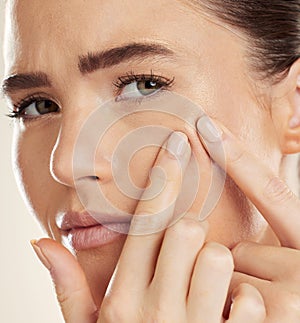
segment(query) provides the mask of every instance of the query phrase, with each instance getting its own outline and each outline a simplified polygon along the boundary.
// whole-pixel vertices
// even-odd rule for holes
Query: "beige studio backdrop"
[[[8,111],[4,101],[0,99],[0,150],[1,154],[0,163],[0,191],[1,218],[0,235],[0,275],[1,279],[0,288],[0,322],[7,323],[61,323],[63,320],[58,307],[50,278],[48,272],[40,264],[37,258],[31,249],[30,240],[44,236],[37,223],[28,212],[20,196],[16,186],[11,167],[10,150],[12,135],[12,122],[5,115]],[[4,1],[0,0],[0,19],[1,49],[2,47],[3,31]],[[0,68],[1,80],[3,79],[3,59],[1,54]]]

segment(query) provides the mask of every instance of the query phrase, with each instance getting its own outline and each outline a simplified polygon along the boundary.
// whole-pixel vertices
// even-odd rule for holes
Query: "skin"
[[[37,252],[52,274],[65,318],[69,322],[95,322],[99,317],[93,313],[101,308],[99,322],[112,322],[116,314],[130,322],[139,322],[140,318],[134,317],[137,308],[145,308],[147,317],[156,312],[158,319],[172,314],[157,311],[156,299],[166,299],[166,308],[172,309],[172,296],[167,292],[179,277],[190,277],[195,268],[195,294],[187,307],[172,320],[192,322],[197,318],[208,317],[213,322],[220,322],[227,295],[231,296],[232,289],[237,305],[232,313],[232,322],[249,317],[254,322],[264,322],[267,308],[269,323],[289,314],[293,323],[299,318],[299,312],[286,302],[286,311],[279,312],[274,295],[280,295],[284,301],[292,292],[298,302],[300,291],[292,289],[299,276],[274,273],[275,283],[270,284],[267,276],[277,268],[269,263],[285,263],[290,270],[300,263],[298,250],[300,243],[296,233],[299,227],[299,200],[284,185],[268,184],[273,177],[280,176],[296,191],[298,183],[293,175],[291,180],[287,169],[294,169],[295,159],[286,155],[299,152],[299,127],[290,130],[287,123],[293,115],[299,98],[297,79],[300,73],[300,63],[296,62],[287,77],[277,85],[255,79],[247,57],[245,40],[221,26],[219,22],[197,13],[179,1],[155,0],[150,3],[118,0],[84,2],[79,0],[46,2],[39,0],[21,0],[8,2],[7,15],[16,19],[7,21],[5,52],[5,75],[41,71],[47,74],[52,82],[52,87],[11,92],[7,97],[9,106],[36,92],[43,92],[61,108],[61,112],[30,120],[16,121],[13,147],[17,178],[30,208],[50,237],[59,242],[64,242],[62,233],[55,224],[55,217],[59,212],[71,210],[82,211],[83,207],[77,196],[72,170],[72,154],[80,128],[99,104],[114,96],[112,82],[132,70],[137,74],[152,72],[176,80],[171,90],[188,98],[200,106],[228,134],[222,142],[228,160],[227,171],[230,176],[217,206],[208,219],[209,229],[194,219],[205,199],[211,172],[209,156],[221,164],[212,147],[192,129],[176,118],[164,118],[163,125],[174,131],[185,133],[200,169],[204,180],[187,217],[163,233],[158,233],[150,237],[123,236],[115,242],[104,247],[76,252],[76,259],[64,248],[55,242],[45,239],[35,245]],[[96,153],[96,174],[101,180],[100,184],[112,203],[130,214],[156,206],[158,210],[169,203],[170,197],[176,197],[181,184],[171,159],[158,148],[144,149],[136,155],[129,167],[134,183],[141,188],[148,185],[148,172],[155,162],[166,170],[173,182],[164,192],[160,201],[150,206],[120,194],[113,180],[108,161],[118,140],[138,126],[161,123],[161,117],[154,113],[140,119],[128,119],[126,124],[112,127],[103,143]],[[172,59],[158,59],[132,60],[83,76],[78,69],[78,56],[121,45],[129,41],[142,41],[166,43],[176,54]],[[206,309],[199,308],[198,297],[202,288],[196,283],[209,277],[215,284],[221,299],[208,298]],[[162,265],[157,280],[147,289],[159,253]],[[134,296],[126,309],[115,309],[129,294]],[[175,263],[163,262],[170,250],[179,250],[174,255]],[[242,247],[233,248],[243,240],[261,243]],[[116,278],[105,296],[107,288],[117,263]],[[259,305],[256,313],[245,299],[251,299]],[[142,256],[145,264],[138,269],[133,265]],[[178,295],[183,295],[187,288],[187,284],[178,287]],[[275,260],[264,260],[269,253],[279,255]],[[247,259],[257,257],[257,265],[249,264]],[[186,252],[188,257],[184,263],[179,257]],[[90,176],[89,169],[79,169],[86,176]],[[178,277],[170,272],[178,265]],[[144,299],[143,305],[137,305],[136,299]],[[286,219],[284,206],[291,211]],[[259,193],[264,193],[271,186],[263,196],[272,196],[264,200]],[[213,270],[208,270],[210,263],[216,264]],[[135,291],[132,284],[139,277]],[[67,270],[69,279],[62,280]],[[254,257],[245,257],[250,251]],[[192,239],[182,239],[190,234]],[[74,304],[81,304],[75,311]],[[233,275],[233,259],[236,267]],[[150,26],[148,16],[152,17]]]

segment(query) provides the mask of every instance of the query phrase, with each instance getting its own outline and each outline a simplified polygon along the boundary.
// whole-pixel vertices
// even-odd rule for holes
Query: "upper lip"
[[[59,229],[66,231],[78,228],[85,228],[94,226],[99,225],[113,223],[129,223],[131,219],[131,216],[110,215],[108,214],[98,213],[93,217],[87,212],[82,212],[71,211],[63,213],[59,213],[56,218],[56,224]]]

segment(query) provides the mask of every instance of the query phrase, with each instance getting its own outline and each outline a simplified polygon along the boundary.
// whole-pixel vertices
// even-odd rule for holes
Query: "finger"
[[[268,321],[266,322],[299,322],[299,297],[298,286],[297,282],[292,282],[289,284],[286,282],[281,284],[279,283],[275,283],[258,279],[239,272],[234,272],[232,283],[236,286],[242,282],[245,282],[255,287],[259,291],[263,298],[265,303],[265,307],[267,311]]]
[[[288,248],[272,246],[266,246],[251,242],[241,242],[231,250],[234,260],[235,266],[235,270],[252,276],[271,281],[285,279],[288,275],[290,278],[289,271],[292,275],[295,271],[295,269],[300,267],[299,252],[300,251]]]
[[[192,218],[185,217],[179,221],[174,225],[166,230],[164,238],[158,258],[154,276],[150,286],[158,302],[166,308],[179,308],[179,306],[185,308],[190,281],[197,256],[203,245],[208,229],[208,222],[200,222]]]
[[[160,173],[154,173],[150,180],[136,209],[130,230],[135,232],[150,228],[155,233],[143,235],[129,234],[126,240],[114,274],[113,286],[115,290],[137,290],[142,289],[148,286],[153,276],[157,257],[164,233],[164,231],[157,232],[157,223],[162,224],[162,228],[171,218],[173,214],[175,202],[180,190],[183,173],[190,159],[191,151],[187,136],[182,133],[176,132],[170,136],[167,146],[168,151],[161,149],[154,166],[158,167],[166,173],[163,179]],[[162,191],[153,198],[149,199],[147,197],[153,194],[153,190],[161,185],[164,181],[164,187]],[[177,157],[182,162],[178,163]],[[144,216],[147,215],[146,222]],[[144,227],[145,223],[147,227]]]
[[[244,283],[235,288],[232,294],[232,304],[229,319],[225,322],[230,323],[241,323],[239,322],[248,323],[263,323],[266,318],[266,311],[263,298],[257,289],[249,284]]]
[[[60,304],[65,321],[71,323],[80,323],[84,322],[89,323],[95,323],[98,317],[96,304],[95,306],[84,272],[75,258],[68,250],[58,243],[49,239],[43,239],[39,241],[32,241],[32,245],[36,253],[42,262],[50,272],[55,286],[58,300]]]
[[[188,295],[187,306],[188,314],[192,322],[209,322],[213,323],[217,322],[221,322],[224,307],[233,271],[233,260],[230,252],[226,247],[219,244],[210,242],[206,244],[200,252],[195,266],[190,285],[190,290]]]
[[[234,271],[231,282],[229,290],[229,294],[231,294],[235,288],[241,284],[245,283],[250,285],[254,287],[259,290],[259,291],[263,297],[266,297],[265,300],[266,301],[270,295],[270,291],[272,291],[274,286],[272,282],[266,280],[235,271]]]
[[[206,147],[211,157],[225,169],[230,176],[255,205],[268,222],[278,237],[283,246],[295,248],[300,248],[300,237],[299,233],[300,223],[300,201],[282,180],[259,159],[244,149],[244,145],[240,142],[223,126],[218,127],[206,116],[199,119],[197,124],[198,132],[203,143]],[[225,166],[220,151],[220,146],[223,147],[226,158],[226,164]]]

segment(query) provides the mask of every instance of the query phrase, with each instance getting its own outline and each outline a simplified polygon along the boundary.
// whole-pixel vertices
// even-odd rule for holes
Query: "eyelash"
[[[159,84],[161,87],[159,91],[168,90],[174,85],[175,77],[171,79],[166,77],[154,74],[152,70],[150,74],[135,74],[132,70],[125,75],[118,78],[117,81],[111,84],[116,87],[115,95],[120,95],[122,89],[128,85],[134,82],[150,81]],[[32,95],[14,104],[14,110],[10,112],[7,116],[11,118],[20,118],[22,115],[22,111],[34,102],[46,100],[48,101],[51,99],[38,95]]]
[[[132,71],[123,76],[118,78],[118,81],[113,83],[114,86],[119,89],[118,93],[119,92],[126,86],[134,82],[149,81],[160,84],[162,89],[166,90],[172,87],[175,79],[175,77],[171,78],[173,79],[166,78],[166,77],[153,74],[152,70],[150,74],[136,74]]]
[[[31,104],[35,102],[36,102],[44,100],[49,100],[49,98],[43,97],[40,95],[32,95],[28,97],[24,99],[23,99],[14,105],[14,110],[10,112],[7,116],[11,118],[19,118],[21,115],[23,110]]]

